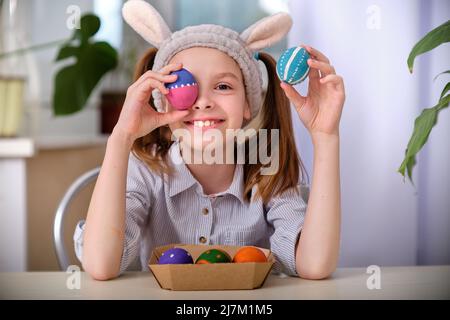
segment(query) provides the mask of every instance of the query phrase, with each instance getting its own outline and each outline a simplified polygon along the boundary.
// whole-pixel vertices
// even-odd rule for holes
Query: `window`
[[[113,47],[117,49],[121,47],[122,39],[122,22],[121,9],[123,4],[123,0],[94,0],[94,10],[95,14],[99,16],[102,22],[101,27],[99,31],[95,37],[99,40],[108,41]]]

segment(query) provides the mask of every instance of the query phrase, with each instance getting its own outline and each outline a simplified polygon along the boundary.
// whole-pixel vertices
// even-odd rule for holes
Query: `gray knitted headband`
[[[264,18],[252,25],[240,34],[233,30],[219,25],[206,24],[194,26],[190,26],[176,32],[172,33],[161,15],[148,3],[141,0],[129,0],[124,5],[122,11],[125,21],[147,41],[158,49],[152,70],[158,71],[165,66],[176,53],[192,47],[206,47],[218,49],[227,54],[237,62],[242,71],[247,98],[250,107],[252,119],[257,115],[262,104],[262,74],[254,54],[261,49],[269,47],[283,38],[289,31],[292,25],[292,18],[286,13],[280,13]],[[160,91],[155,89],[152,93],[156,109],[160,112],[164,112]]]

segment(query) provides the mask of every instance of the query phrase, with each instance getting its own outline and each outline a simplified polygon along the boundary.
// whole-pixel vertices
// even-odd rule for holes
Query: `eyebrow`
[[[222,73],[218,73],[214,75],[214,78],[219,78],[230,77],[236,79],[234,80],[239,80],[238,75],[237,77],[234,73],[228,72],[220,72]]]

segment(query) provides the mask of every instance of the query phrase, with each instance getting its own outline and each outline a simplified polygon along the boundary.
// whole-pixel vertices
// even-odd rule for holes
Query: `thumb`
[[[176,110],[172,111],[163,113],[158,113],[157,118],[157,120],[158,126],[162,126],[179,121],[189,114],[189,110]]]
[[[304,102],[306,99],[306,97],[304,97],[297,92],[293,86],[288,84],[284,82],[280,82],[280,86],[283,90],[288,98],[296,107],[300,107]]]

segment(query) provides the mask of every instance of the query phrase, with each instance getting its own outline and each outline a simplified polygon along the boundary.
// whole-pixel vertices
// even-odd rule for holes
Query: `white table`
[[[340,268],[328,279],[315,281],[292,277],[282,277],[270,274],[262,288],[251,290],[227,291],[171,291],[161,289],[150,272],[129,272],[116,279],[108,281],[94,281],[85,272],[81,273],[80,289],[68,289],[66,285],[67,280],[70,275],[63,272],[36,272],[14,273],[0,273],[0,299],[154,299],[158,300],[203,299],[211,300],[219,299],[223,300],[306,299],[450,299],[450,266],[416,266],[414,267],[381,267],[381,289],[375,289],[369,290],[366,283],[369,276],[365,268]]]

